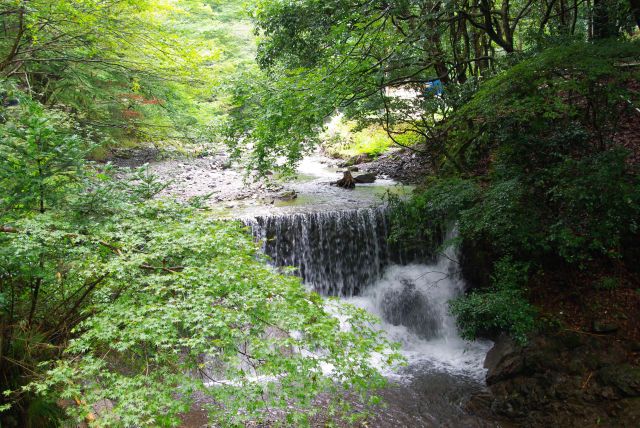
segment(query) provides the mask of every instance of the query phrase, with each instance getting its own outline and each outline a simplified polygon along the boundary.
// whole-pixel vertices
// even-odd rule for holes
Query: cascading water
[[[323,295],[342,296],[353,296],[358,294],[381,277],[386,267],[393,263],[405,264],[426,257],[426,252],[408,251],[389,242],[388,210],[382,207],[340,211],[321,211],[283,215],[257,217],[246,221],[251,228],[255,237],[263,243],[263,251],[270,256],[275,266],[292,266],[298,269],[297,274],[310,286]]]
[[[463,293],[465,285],[460,275],[456,252],[449,246],[433,263],[425,264],[392,265],[387,268],[382,278],[363,290],[361,294],[348,299],[349,302],[363,308],[376,315],[382,320],[382,326],[391,340],[401,343],[403,353],[411,364],[420,364],[455,372],[470,377],[481,379],[484,373],[482,362],[487,350],[487,344],[467,342],[461,339],[454,319],[449,312],[448,307],[449,301]],[[445,240],[453,238],[451,233]]]
[[[375,427],[464,426],[495,426],[466,414],[461,405],[470,395],[483,389],[482,380],[484,373],[482,362],[489,347],[489,343],[467,342],[460,338],[453,318],[448,312],[448,302],[464,291],[464,283],[458,272],[457,255],[451,248],[436,257],[431,251],[408,252],[389,242],[388,214],[385,207],[342,211],[329,211],[260,217],[246,221],[256,238],[262,241],[263,250],[276,266],[293,266],[308,286],[325,295],[335,295],[378,316],[381,320],[380,326],[391,340],[401,344],[401,350],[409,364],[401,373],[388,373],[397,383],[383,393],[389,407],[375,416]]]

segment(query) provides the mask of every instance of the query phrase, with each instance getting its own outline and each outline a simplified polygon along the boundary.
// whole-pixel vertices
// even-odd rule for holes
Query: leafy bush
[[[481,259],[490,265],[499,260],[513,260],[513,267],[524,261],[542,270],[556,268],[583,270],[596,264],[628,263],[633,268],[640,238],[640,181],[634,159],[629,156],[635,144],[615,139],[620,120],[634,121],[637,114],[631,108],[639,102],[638,93],[625,89],[640,77],[637,68],[619,66],[625,62],[640,58],[640,43],[610,42],[593,44],[580,43],[547,49],[481,84],[477,92],[449,118],[446,125],[450,128],[449,153],[457,153],[457,164],[465,167],[452,178],[432,179],[409,200],[395,203],[394,237],[420,242],[432,231],[456,223],[463,246],[483,253]],[[471,337],[484,330],[503,329],[522,338],[532,319],[525,293],[506,277],[505,264],[501,262],[494,266],[493,287],[486,293],[476,292],[455,302],[454,307],[466,336]]]
[[[367,392],[385,382],[371,363],[371,351],[387,353],[391,364],[396,357],[380,334],[369,327],[372,320],[364,311],[337,304],[335,310],[350,327],[342,331],[337,317],[329,313],[321,296],[307,292],[298,278],[277,273],[261,259],[247,229],[238,222],[218,222],[201,210],[154,197],[164,187],[143,169],[132,173],[129,180],[113,180],[110,167],[85,163],[81,156],[88,144],[58,115],[50,115],[38,104],[25,98],[19,108],[5,112],[1,155],[8,160],[0,170],[0,182],[5,190],[0,211],[0,315],[3,327],[0,348],[0,377],[5,380],[0,405],[2,425],[39,426],[55,423],[56,403],[64,401],[67,415],[80,422],[94,413],[93,405],[107,399],[114,405],[97,415],[100,426],[178,426],[178,414],[189,410],[196,392],[209,396],[215,404],[208,408],[212,420],[228,425],[265,417],[266,408],[286,408],[294,425],[307,424],[313,397],[344,389],[362,394],[363,400],[376,400]],[[342,404],[341,394],[332,394],[332,406]],[[332,367],[331,377],[324,368]]]
[[[507,258],[501,260],[495,264],[495,270],[492,279],[493,284],[490,289],[483,291],[475,291],[450,301],[450,308],[460,327],[462,336],[467,339],[472,340],[481,336],[494,335],[499,332],[507,332],[519,342],[524,344],[527,340],[527,336],[535,327],[536,311],[527,300],[524,287],[528,279],[528,267],[525,263],[517,262]]]
[[[377,157],[386,152],[393,144],[387,133],[380,127],[372,125],[358,130],[356,122],[342,120],[339,116],[330,123],[327,129],[319,136],[323,143],[323,148],[329,155],[341,157],[355,156],[361,154],[365,154],[371,157]]]
[[[92,146],[75,134],[68,119],[62,114],[45,110],[41,105],[24,99],[15,121],[10,121],[4,126],[0,127],[0,158],[3,162],[0,172],[0,187],[5,190],[0,197],[0,209],[38,210],[42,212],[68,191],[82,175],[82,165]]]
[[[371,126],[361,131],[357,132],[354,136],[355,145],[354,150],[360,153],[363,153],[373,157],[377,157],[386,152],[393,143],[384,130],[378,127]]]
[[[406,246],[416,245],[434,248],[439,245],[446,230],[451,227],[451,223],[460,217],[461,212],[473,206],[480,194],[480,188],[474,181],[457,178],[445,179],[432,178],[421,191],[417,192],[409,199],[405,199],[392,195],[388,196],[391,209],[391,239],[397,242],[403,242]]]

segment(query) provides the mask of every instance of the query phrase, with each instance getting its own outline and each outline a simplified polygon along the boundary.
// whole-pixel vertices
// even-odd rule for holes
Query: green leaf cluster
[[[529,302],[526,295],[526,283],[528,279],[528,267],[525,263],[513,261],[507,257],[497,262],[494,268],[495,272],[492,278],[492,288],[481,292],[473,291],[450,302],[451,311],[461,328],[461,333],[464,338],[472,340],[482,336],[495,336],[502,332],[506,332],[517,341],[522,344],[526,343],[530,332],[535,328],[537,311]]]
[[[23,95],[20,105],[4,112],[1,179],[5,192],[0,209],[0,313],[2,328],[0,377],[6,380],[0,419],[4,425],[28,426],[60,415],[59,405],[74,422],[92,418],[102,426],[178,426],[180,414],[189,411],[197,394],[205,397],[211,421],[228,427],[269,418],[271,409],[283,409],[297,426],[307,425],[314,413],[312,403],[321,393],[330,396],[326,416],[337,418],[346,404],[344,390],[368,402],[374,399],[371,391],[385,383],[371,359],[373,351],[387,355],[390,364],[398,357],[380,333],[371,327],[375,321],[363,311],[334,302],[331,307],[318,295],[305,289],[298,278],[282,274],[267,265],[244,224],[214,220],[206,211],[155,197],[164,187],[143,168],[130,174],[130,180],[116,180],[111,166],[88,163],[82,158],[90,144],[73,132],[74,122],[44,109],[40,104]]]
[[[452,307],[465,334],[470,337],[497,330],[508,331],[522,341],[526,330],[534,327],[524,278],[516,288],[513,281],[504,279],[507,266],[518,272],[521,262],[530,265],[534,276],[550,270],[587,271],[625,265],[633,269],[637,255],[640,212],[640,181],[638,174],[635,142],[619,134],[619,123],[634,120],[639,99],[633,88],[639,77],[637,67],[626,66],[640,58],[638,42],[607,41],[595,44],[580,43],[547,49],[481,84],[476,94],[448,118],[449,136],[448,151],[457,157],[408,201],[396,201],[395,235],[399,238],[424,243],[424,236],[438,236],[446,225],[457,224],[462,248],[473,251],[480,266],[470,266],[471,270],[486,272],[478,285],[486,287],[455,302]]]

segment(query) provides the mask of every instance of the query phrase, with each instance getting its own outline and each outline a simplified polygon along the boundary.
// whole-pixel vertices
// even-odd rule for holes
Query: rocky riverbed
[[[282,177],[272,174],[260,177],[247,172],[242,166],[235,163],[223,152],[196,156],[176,155],[150,148],[118,151],[110,161],[120,168],[134,168],[147,165],[150,172],[169,185],[159,194],[183,201],[198,199],[220,217],[244,217],[301,211],[363,208],[379,204],[386,193],[410,192],[411,187],[401,184],[415,182],[417,160],[405,153],[390,154],[379,159],[346,166],[344,160],[334,159],[318,154],[303,159],[298,168],[297,175],[290,177]],[[348,168],[355,177],[366,176],[367,183],[358,184],[355,189],[345,190],[333,185]],[[400,160],[407,157],[402,166]]]

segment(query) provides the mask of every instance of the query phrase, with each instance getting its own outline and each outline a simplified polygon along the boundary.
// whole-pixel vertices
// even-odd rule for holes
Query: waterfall
[[[408,251],[389,241],[389,229],[388,210],[384,207],[336,211],[330,211],[256,217],[245,222],[251,227],[255,238],[262,242],[262,250],[269,256],[275,266],[292,266],[297,268],[297,274],[310,286],[323,295],[342,296],[353,296],[359,294],[383,276],[386,267],[394,263],[404,264],[426,258],[428,251]]]
[[[327,296],[337,296],[378,316],[381,320],[380,326],[391,340],[401,343],[403,353],[411,365],[419,364],[480,379],[483,375],[482,363],[488,344],[478,342],[468,343],[460,338],[455,322],[448,309],[448,301],[464,292],[464,282],[459,273],[456,251],[451,247],[436,255],[433,248],[410,252],[389,240],[389,211],[383,207],[338,211],[325,211],[256,217],[245,221],[275,266],[292,266],[308,286]],[[455,236],[456,231],[452,230],[442,240],[446,242]]]

